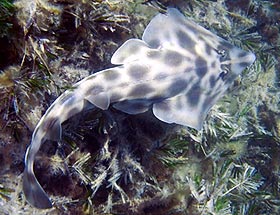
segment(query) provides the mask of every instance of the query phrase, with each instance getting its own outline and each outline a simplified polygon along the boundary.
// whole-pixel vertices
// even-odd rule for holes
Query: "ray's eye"
[[[224,70],[219,74],[219,78],[222,78],[220,79],[225,80],[226,77],[228,73],[228,71]]]

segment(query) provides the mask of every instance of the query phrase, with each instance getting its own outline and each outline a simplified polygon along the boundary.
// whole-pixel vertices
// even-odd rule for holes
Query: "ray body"
[[[112,56],[111,62],[118,66],[98,72],[82,80],[74,85],[74,90],[69,90],[63,93],[49,108],[39,122],[34,131],[31,142],[25,157],[25,168],[23,176],[23,188],[27,201],[32,205],[38,208],[52,208],[52,203],[34,175],[33,168],[35,156],[43,142],[48,139],[53,140],[61,140],[61,124],[72,116],[80,112],[84,109],[86,102],[90,102],[94,107],[106,110],[111,104],[115,108],[130,114],[136,114],[144,112],[151,108],[158,119],[168,123],[174,123],[192,127],[198,130],[202,128],[202,124],[209,110],[225,92],[242,70],[253,63],[255,59],[255,55],[237,48],[204,28],[190,21],[174,8],[169,8],[166,14],[159,14],[153,18],[144,31],[142,39],[131,39],[125,42]]]

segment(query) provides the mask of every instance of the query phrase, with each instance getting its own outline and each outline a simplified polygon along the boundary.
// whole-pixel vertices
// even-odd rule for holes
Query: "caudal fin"
[[[52,204],[50,200],[45,192],[37,180],[33,172],[29,172],[26,167],[25,171],[24,169],[23,178],[23,191],[25,195],[27,201],[33,206],[40,209],[44,209],[51,208],[52,206]]]

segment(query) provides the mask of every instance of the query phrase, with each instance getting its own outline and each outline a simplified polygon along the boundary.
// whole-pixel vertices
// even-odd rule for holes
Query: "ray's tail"
[[[23,175],[23,191],[25,196],[28,203],[37,208],[43,209],[52,208],[52,203],[48,196],[36,178],[33,168],[35,159],[35,157],[41,146],[41,144],[45,142],[45,140],[60,141],[61,137],[62,130],[61,125],[64,121],[68,119],[82,110],[84,106],[84,100],[78,95],[71,91],[67,91],[59,97],[49,108],[39,122],[36,127],[33,133],[31,143],[26,152],[25,161],[25,167]]]
[[[26,166],[23,175],[23,191],[26,198],[28,202],[32,205],[37,208],[44,209],[51,208],[52,206],[52,204],[49,198],[46,193],[41,186],[35,176],[33,170],[33,168],[31,169],[27,167]]]

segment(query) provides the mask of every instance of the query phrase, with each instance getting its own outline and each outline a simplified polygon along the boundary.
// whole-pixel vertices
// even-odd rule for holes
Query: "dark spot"
[[[169,88],[170,94],[172,96],[174,96],[178,94],[187,88],[188,84],[188,82],[186,80],[182,79],[181,80],[177,80],[172,83]]]
[[[134,65],[130,67],[128,72],[131,78],[132,78],[136,80],[142,79],[146,76],[148,72],[148,68],[145,67],[140,65]]]
[[[157,59],[161,57],[161,55],[159,51],[158,51],[153,50],[149,51],[147,55],[148,55],[149,58],[153,59]]]
[[[195,105],[196,107],[199,102],[201,93],[201,89],[198,83],[197,83],[195,84],[194,84],[188,92],[186,96],[187,96],[187,99],[190,105],[194,107]]]
[[[215,69],[216,67],[216,61],[213,61],[211,64],[211,68]]]
[[[86,95],[96,95],[104,91],[104,88],[100,85],[95,85],[91,87],[86,91]]]
[[[167,111],[171,110],[170,104],[167,102],[163,102],[165,101],[158,103],[156,103],[155,107],[156,105],[156,108],[162,111],[164,111],[169,112]]]
[[[243,62],[239,63],[239,66],[243,69],[244,69],[250,65],[250,63],[246,62]]]
[[[216,83],[216,79],[214,75],[211,75],[210,79],[209,80],[210,87],[213,88],[214,87]]]
[[[181,30],[179,30],[178,32],[177,30],[176,36],[177,34],[178,41],[180,46],[185,49],[193,49],[195,45],[195,41],[193,41],[191,37],[188,34]]]
[[[238,54],[238,58],[242,58],[248,55],[248,53],[244,51],[243,51]]]
[[[156,39],[150,41],[148,41],[148,44],[150,48],[158,48],[160,45],[160,41]]]
[[[135,98],[139,98],[144,97],[148,94],[154,91],[154,88],[151,87],[147,84],[140,84],[136,85],[130,92],[129,95],[134,97]]]
[[[56,117],[46,117],[43,123],[42,124],[42,129],[45,133],[46,132],[53,129],[53,128],[58,122],[58,118]]]
[[[120,76],[120,74],[115,70],[109,70],[103,73],[104,77],[107,81],[113,81],[119,78]]]
[[[211,55],[212,48],[211,47],[209,44],[205,43],[205,50],[208,55]]]
[[[164,59],[165,64],[172,66],[178,66],[182,63],[183,59],[182,55],[181,55],[178,53],[174,51],[169,51],[165,54]]]
[[[202,57],[198,57],[195,61],[196,70],[196,74],[201,78],[206,74],[208,70],[207,65],[206,59],[205,61]]]

